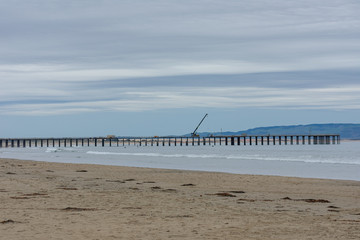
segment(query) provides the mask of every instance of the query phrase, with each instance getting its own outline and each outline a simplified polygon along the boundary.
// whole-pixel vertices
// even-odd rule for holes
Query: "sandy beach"
[[[0,239],[142,239],[328,239],[360,239],[360,182],[354,181],[310,179],[188,171],[151,169],[95,165],[53,163],[7,159],[0,159],[0,200],[1,204],[0,219]]]

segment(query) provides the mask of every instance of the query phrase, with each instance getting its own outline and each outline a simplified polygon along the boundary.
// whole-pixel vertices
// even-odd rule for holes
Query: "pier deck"
[[[99,147],[111,147],[132,145],[145,146],[188,146],[211,145],[230,145],[234,146],[249,145],[290,145],[321,144],[340,144],[340,135],[326,134],[322,135],[259,135],[255,136],[247,135],[219,136],[197,137],[163,136],[165,137],[123,137],[113,138],[99,137],[77,138],[0,138],[0,148],[17,147],[84,147],[88,146]]]

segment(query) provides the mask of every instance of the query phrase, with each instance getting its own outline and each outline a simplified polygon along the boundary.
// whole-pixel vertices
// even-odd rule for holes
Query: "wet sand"
[[[246,175],[219,173],[106,166],[39,162],[7,159],[0,159],[0,227],[1,239],[157,239],[325,239],[360,239],[360,182],[356,181],[328,180]]]

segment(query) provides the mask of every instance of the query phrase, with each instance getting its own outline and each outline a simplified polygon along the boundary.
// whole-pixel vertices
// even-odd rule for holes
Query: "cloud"
[[[303,1],[299,2],[277,1],[240,1],[207,1],[153,1],[90,1],[74,3],[70,1],[38,1],[2,2],[0,25],[2,30],[1,46],[3,62],[22,63],[35,62],[46,63],[51,62],[60,63],[82,63],[86,67],[103,66],[144,67],[150,62],[173,62],[202,61],[212,59],[246,62],[260,61],[262,60],[283,63],[290,59],[297,58],[320,57],[323,51],[330,53],[339,49],[354,49],[348,45],[358,44],[359,33],[356,29],[359,25],[359,4],[353,1]]]
[[[111,111],[125,112],[183,108],[259,108],[266,109],[270,108],[277,109],[330,109],[334,110],[349,109],[360,109],[360,85],[356,85],[347,87],[333,88],[305,89],[264,88],[258,87],[232,87],[212,88],[206,87],[150,89],[135,88],[129,89],[117,89],[95,90],[80,92],[75,92],[70,96],[77,96],[70,100],[66,101],[66,97],[59,98],[59,102],[49,103],[36,103],[28,102],[11,104],[0,107],[0,114],[25,115],[45,115],[68,114],[86,112]],[[92,98],[88,96],[103,96],[103,98],[96,97]]]
[[[258,108],[359,109],[359,96],[358,80],[360,65],[360,3],[351,0],[289,1],[281,0],[231,1],[206,0],[194,1],[147,1],[143,0],[127,1],[104,0],[100,1],[50,1],[33,0],[29,1],[0,1],[0,29],[2,33],[0,39],[0,113],[26,115],[66,114],[94,111],[142,111],[166,108],[208,107],[217,108],[234,108],[253,107]]]

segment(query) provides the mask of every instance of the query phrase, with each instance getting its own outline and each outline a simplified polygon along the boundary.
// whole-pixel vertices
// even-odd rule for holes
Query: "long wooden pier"
[[[321,144],[340,144],[340,135],[326,134],[322,135],[263,135],[255,136],[247,135],[219,136],[197,137],[183,137],[175,136],[153,137],[121,137],[115,138],[99,137],[77,138],[0,138],[0,148],[31,147],[91,147],[102,147],[131,146],[129,145],[138,146],[189,146],[212,145],[229,145],[233,146],[250,145],[290,145]]]

